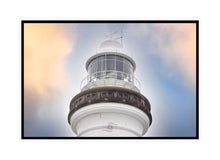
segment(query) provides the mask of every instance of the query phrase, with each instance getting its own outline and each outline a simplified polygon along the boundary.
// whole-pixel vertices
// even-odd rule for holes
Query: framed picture
[[[199,133],[199,80],[199,60],[199,21],[195,20],[158,20],[154,21],[142,20],[81,20],[69,20],[63,21],[46,20],[42,21],[32,20],[25,20],[21,22],[22,88],[21,123],[22,127],[21,134],[21,139],[199,139]]]

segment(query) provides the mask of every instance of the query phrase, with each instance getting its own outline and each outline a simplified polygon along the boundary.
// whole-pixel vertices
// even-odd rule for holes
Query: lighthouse
[[[141,137],[145,135],[152,122],[151,108],[150,103],[146,97],[140,93],[140,83],[135,76],[136,63],[131,57],[127,55],[123,48],[122,41],[122,36],[120,41],[111,37],[106,40],[102,42],[94,55],[87,60],[85,67],[87,71],[87,75],[80,84],[81,92],[75,96],[73,98],[70,103],[70,110],[68,116],[68,121],[74,133],[79,137]]]

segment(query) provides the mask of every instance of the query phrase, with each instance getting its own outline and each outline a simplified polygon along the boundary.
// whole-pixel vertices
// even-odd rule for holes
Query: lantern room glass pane
[[[88,74],[89,78],[88,78],[90,82],[99,79],[104,79],[113,78],[126,81],[132,82],[133,80],[133,67],[130,61],[126,58],[119,55],[104,55],[97,57],[91,61],[88,67]]]

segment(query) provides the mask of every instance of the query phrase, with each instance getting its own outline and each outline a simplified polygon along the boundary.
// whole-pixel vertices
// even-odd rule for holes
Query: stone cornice
[[[70,105],[70,111],[68,116],[68,120],[70,124],[70,118],[73,113],[79,109],[87,105],[98,103],[107,102],[113,102],[131,105],[138,108],[144,112],[149,117],[150,123],[151,125],[152,121],[152,117],[150,112],[151,108],[150,104],[146,97],[139,93],[132,90],[123,88],[115,87],[98,87],[100,88],[95,88],[91,89],[81,92],[78,94],[71,100]]]

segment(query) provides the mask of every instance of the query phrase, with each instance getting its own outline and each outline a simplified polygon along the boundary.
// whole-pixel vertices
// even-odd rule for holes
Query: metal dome
[[[100,46],[100,48],[112,47],[119,48],[123,48],[121,44],[117,41],[113,40],[107,40],[103,42],[102,42]]]

